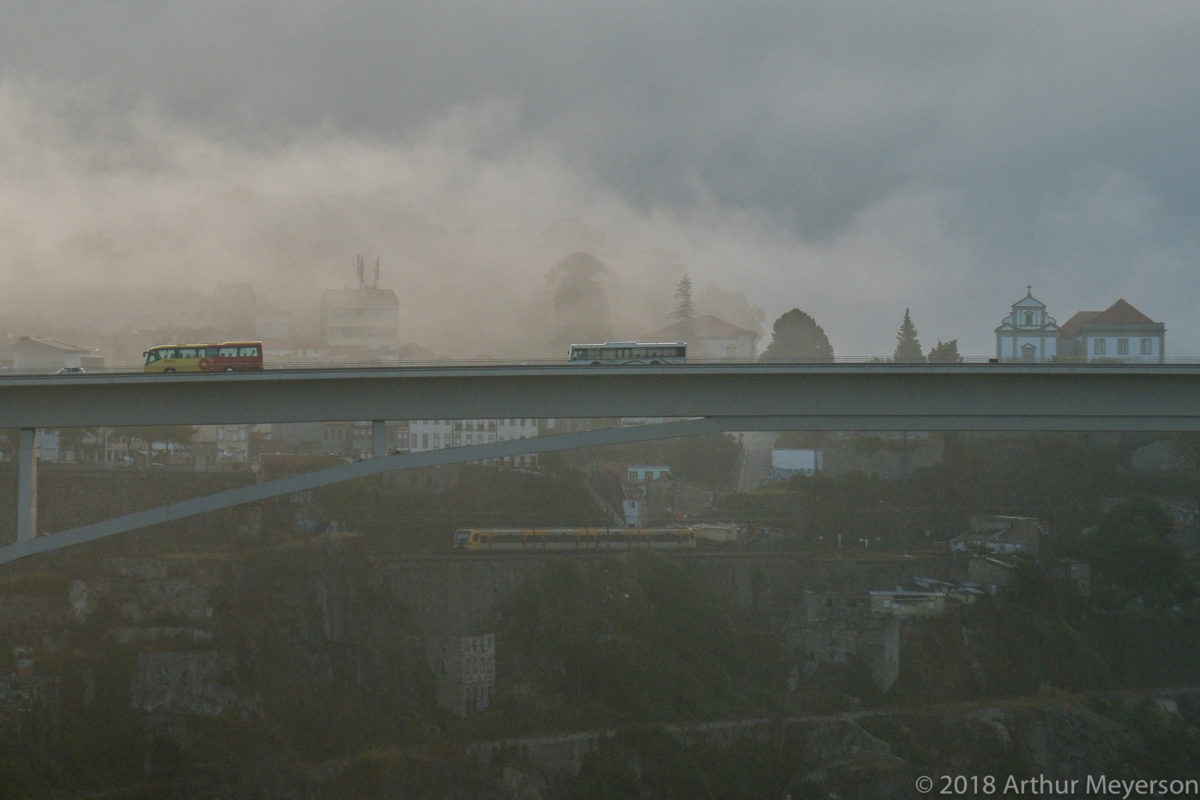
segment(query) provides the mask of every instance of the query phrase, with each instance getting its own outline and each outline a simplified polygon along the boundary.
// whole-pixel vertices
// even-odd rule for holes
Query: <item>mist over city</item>
[[[1177,355],[1200,351],[1194,322],[1196,237],[1196,11],[1185,3],[1161,3],[1135,13],[1105,2],[1086,15],[1067,5],[1025,9],[869,4],[854,11],[810,3],[697,10],[573,4],[464,12],[418,7],[336,9],[319,2],[292,9],[269,3],[194,6],[170,2],[112,7],[41,5],[6,8],[0,93],[4,223],[0,267],[11,291],[28,287],[181,285],[209,294],[219,281],[248,281],[270,302],[301,314],[320,288],[351,283],[354,254],[382,258],[383,283],[405,299],[406,341],[451,341],[464,357],[505,342],[514,354],[530,346],[528,319],[543,309],[546,275],[562,257],[581,249],[603,260],[618,339],[655,327],[678,277],[742,292],[771,321],[794,306],[821,322],[840,355],[886,356],[906,306],[927,340],[957,339],[964,354],[988,356],[992,329],[1026,284],[1060,316],[1125,299],[1169,327]]]
[[[724,4],[525,2],[501,4],[0,0],[0,798],[598,800],[1200,796],[1200,250],[1200,4],[748,1]]]

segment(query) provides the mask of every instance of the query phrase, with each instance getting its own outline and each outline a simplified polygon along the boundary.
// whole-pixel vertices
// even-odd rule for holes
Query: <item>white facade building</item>
[[[33,338],[23,336],[10,348],[13,370],[21,371],[55,370],[65,368],[97,368],[103,366],[104,360],[97,356],[95,350],[48,338]]]
[[[1046,306],[1031,295],[1031,287],[1027,287],[1027,295],[1012,305],[1011,312],[996,329],[996,358],[1001,361],[1036,363],[1051,361],[1057,359],[1060,330],[1054,318],[1046,314]]]
[[[328,289],[323,292],[321,302],[321,324],[323,340],[333,354],[345,357],[395,360],[399,358],[399,302],[393,290],[378,288],[379,268],[376,262],[373,282],[369,284],[365,281],[363,260],[360,255],[357,268],[359,284],[356,289]]]
[[[1165,324],[1154,321],[1123,299],[1119,299],[1105,311],[1082,311],[1075,314],[1062,328],[1060,350],[1062,357],[1083,360],[1106,360],[1159,363],[1165,361]]]
[[[419,452],[454,447],[494,443],[536,437],[539,431],[538,422],[535,418],[507,418],[503,419],[411,420],[408,426],[408,452]],[[536,466],[536,455],[530,454],[505,458],[504,463],[522,467]]]

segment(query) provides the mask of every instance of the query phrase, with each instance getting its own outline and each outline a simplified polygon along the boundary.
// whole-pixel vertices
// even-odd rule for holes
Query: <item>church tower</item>
[[[1037,363],[1056,360],[1060,330],[1054,318],[1046,314],[1046,306],[1031,295],[1031,286],[1027,286],[1027,295],[1011,305],[1011,312],[996,329],[996,358],[1003,362],[1014,362]]]

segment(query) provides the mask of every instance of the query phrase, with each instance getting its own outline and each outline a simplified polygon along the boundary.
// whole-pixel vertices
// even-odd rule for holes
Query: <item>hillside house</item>
[[[995,555],[1024,555],[1036,558],[1040,555],[1043,537],[1048,534],[1038,519],[1030,517],[1008,516],[978,516],[970,518],[968,531],[950,541],[951,551],[985,553]]]
[[[665,465],[632,465],[626,468],[626,480],[633,482],[642,482],[659,479],[670,476],[671,471],[669,466]]]

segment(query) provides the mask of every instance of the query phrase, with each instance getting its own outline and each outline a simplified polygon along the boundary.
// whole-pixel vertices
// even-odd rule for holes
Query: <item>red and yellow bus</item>
[[[263,346],[261,341],[236,341],[217,344],[192,344],[158,345],[144,352],[144,371],[160,373],[193,372],[227,372],[263,370]]]

